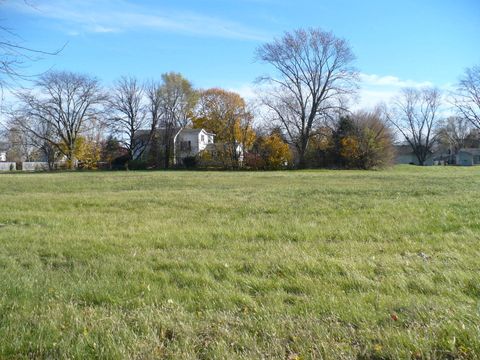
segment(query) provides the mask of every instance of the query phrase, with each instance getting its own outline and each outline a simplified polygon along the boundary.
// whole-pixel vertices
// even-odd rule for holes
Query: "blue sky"
[[[237,91],[246,96],[251,94],[252,81],[269,70],[267,66],[254,61],[254,51],[258,45],[270,40],[286,31],[301,27],[320,27],[348,40],[357,57],[356,66],[362,74],[363,82],[360,103],[366,107],[387,98],[403,86],[435,85],[446,89],[456,81],[465,68],[480,63],[480,0],[474,0],[332,0],[328,1],[320,0],[178,0],[174,1],[134,0],[6,0],[0,3],[0,16],[2,24],[14,30],[23,40],[23,45],[46,50],[54,50],[68,43],[60,55],[33,63],[28,68],[29,73],[38,73],[50,68],[83,72],[97,76],[107,85],[122,75],[134,75],[142,79],[159,78],[162,73],[169,71],[181,72],[198,87],[203,88],[218,86]]]

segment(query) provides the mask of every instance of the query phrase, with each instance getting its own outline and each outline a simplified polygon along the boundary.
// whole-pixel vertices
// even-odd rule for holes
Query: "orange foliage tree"
[[[249,157],[248,165],[252,168],[273,169],[278,169],[287,167],[292,162],[292,154],[289,146],[281,137],[278,133],[274,132],[267,136],[257,137],[252,154]]]
[[[244,154],[253,144],[255,140],[255,133],[252,127],[253,116],[247,109],[245,101],[239,94],[221,89],[217,88],[213,88],[201,92],[195,114],[192,119],[193,128],[203,128],[216,135],[217,150],[221,153],[221,157],[229,162],[223,165],[237,167],[241,166]]]

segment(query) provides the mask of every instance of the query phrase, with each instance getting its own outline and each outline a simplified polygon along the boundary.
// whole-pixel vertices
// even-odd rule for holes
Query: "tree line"
[[[235,92],[217,88],[203,90],[194,88],[191,82],[180,74],[173,72],[163,74],[160,79],[143,82],[134,77],[121,77],[107,90],[96,77],[64,71],[51,71],[38,77],[32,89],[16,92],[16,105],[10,112],[6,135],[12,146],[9,156],[13,159],[46,159],[51,167],[62,157],[66,167],[96,168],[100,163],[111,167],[118,163],[132,167],[171,168],[174,153],[173,138],[178,130],[189,127],[202,128],[216,135],[216,141],[223,144],[221,151],[217,151],[217,166],[228,168],[272,169],[290,167],[335,167],[368,169],[390,165],[394,156],[393,143],[400,138],[411,147],[421,166],[439,143],[446,144],[455,152],[466,145],[466,141],[477,136],[480,129],[480,66],[475,66],[466,70],[453,94],[444,94],[437,88],[405,88],[388,104],[382,104],[372,111],[351,111],[351,102],[359,88],[359,74],[353,65],[355,57],[347,41],[321,29],[298,29],[257,48],[256,59],[268,65],[271,72],[257,79],[258,96],[248,102]],[[200,154],[194,164],[208,164],[208,154]],[[444,118],[447,106],[455,116]],[[239,146],[243,149],[241,155],[237,150]]]

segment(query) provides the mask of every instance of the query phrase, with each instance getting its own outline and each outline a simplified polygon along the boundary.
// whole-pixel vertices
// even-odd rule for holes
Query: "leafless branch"
[[[300,157],[299,167],[304,166],[304,157],[313,128],[328,116],[328,111],[337,110],[345,98],[354,94],[357,88],[358,74],[351,64],[355,58],[349,46],[345,40],[336,37],[330,32],[326,32],[319,29],[313,29],[305,30],[301,29],[289,33],[285,33],[283,37],[261,46],[257,50],[257,59],[273,66],[276,74],[259,78],[257,82],[266,84],[269,91],[262,96],[262,100],[266,107],[272,111],[273,116],[281,125],[289,136],[291,143],[296,147]]]
[[[394,100],[391,109],[384,112],[386,118],[410,145],[418,160],[420,165],[423,165],[431,153],[438,134],[435,130],[439,122],[439,110],[441,106],[442,96],[438,89],[430,88],[419,89],[411,88],[405,88]]]
[[[480,66],[475,66],[466,70],[458,85],[457,91],[454,95],[454,105],[458,112],[459,116],[463,117],[469,121],[474,126],[478,129],[480,129]]]

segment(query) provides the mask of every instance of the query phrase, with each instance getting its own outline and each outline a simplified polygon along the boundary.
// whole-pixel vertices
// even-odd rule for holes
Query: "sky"
[[[60,54],[29,63],[25,70],[30,74],[38,74],[50,69],[87,73],[96,76],[108,87],[120,76],[131,75],[143,80],[159,79],[162,73],[173,71],[180,72],[198,88],[220,87],[236,91],[246,97],[252,97],[255,79],[271,70],[268,65],[255,61],[255,49],[260,45],[297,28],[319,27],[347,40],[356,56],[355,65],[360,72],[361,89],[357,107],[372,107],[380,101],[386,101],[403,87],[437,86],[442,89],[452,88],[466,68],[480,63],[480,0],[241,0],[178,0],[172,1],[136,0],[0,0],[0,24],[16,34],[22,45],[47,51],[54,51],[65,46]]]

